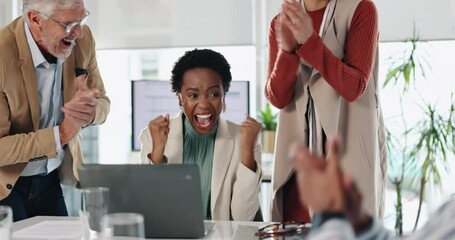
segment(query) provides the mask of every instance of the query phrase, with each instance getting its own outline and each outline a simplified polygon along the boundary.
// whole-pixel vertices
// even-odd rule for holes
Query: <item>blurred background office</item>
[[[282,0],[96,0],[85,0],[86,7],[92,14],[88,24],[94,33],[97,44],[98,62],[107,93],[111,100],[111,112],[105,124],[84,130],[83,146],[85,159],[89,163],[133,163],[139,161],[139,153],[132,148],[132,113],[131,80],[154,80],[169,81],[172,65],[185,51],[195,48],[211,48],[223,54],[231,64],[233,81],[249,81],[249,114],[256,118],[258,110],[263,108],[266,103],[263,92],[266,74],[268,25],[272,17],[279,11]],[[374,0],[379,12],[380,34],[380,85],[393,72],[394,68],[412,55],[416,60],[414,64],[415,73],[406,65],[396,71],[402,74],[395,85],[394,77],[382,90],[381,100],[387,128],[397,139],[403,139],[403,129],[417,129],[421,120],[426,118],[426,106],[435,106],[434,111],[442,116],[450,110],[451,94],[455,89],[455,78],[453,73],[455,46],[455,0],[426,1],[422,0]],[[404,211],[405,229],[412,228],[418,207],[419,185],[411,176],[418,176],[418,164],[408,167],[400,164],[404,147],[399,145],[398,150],[389,152],[389,184],[387,193],[385,222],[389,228],[393,228],[395,216],[396,192],[392,182],[404,173],[402,198]],[[425,192],[425,199],[422,209],[421,222],[446,199],[454,195],[455,185],[449,176],[455,172],[455,157],[452,150],[447,152],[446,161],[438,160],[434,166],[438,166],[441,184],[429,184]],[[0,0],[0,28],[21,14],[21,0]],[[268,208],[269,183],[264,183],[262,192],[264,219],[269,220]],[[71,189],[66,192],[70,214],[78,215],[71,207],[76,201]],[[411,146],[419,137],[422,129],[408,136],[407,142]],[[405,90],[402,79],[408,75],[412,82]],[[449,139],[446,146],[453,146],[454,139]],[[406,40],[417,39],[414,45]]]

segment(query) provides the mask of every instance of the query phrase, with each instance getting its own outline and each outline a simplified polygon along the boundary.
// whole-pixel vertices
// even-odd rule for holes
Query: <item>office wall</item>
[[[0,0],[0,28],[4,27],[6,25],[11,21],[12,17],[12,13],[11,0]]]
[[[97,40],[97,49],[125,49],[158,48],[197,46],[220,46],[253,45],[255,40],[254,15],[254,0],[152,0],[136,0],[132,1],[118,0],[86,0],[85,4],[87,9],[92,12],[89,24]],[[16,0],[0,0],[0,27],[6,26],[16,15],[21,1]]]
[[[380,26],[380,41],[399,41],[407,39],[413,36],[414,26],[417,32],[417,36],[423,40],[444,40],[455,39],[455,0],[439,0],[435,1],[419,0],[374,0],[379,12]]]
[[[380,41],[384,42],[397,41],[408,39],[413,36],[414,25],[417,30],[419,38],[423,40],[444,40],[455,39],[455,0],[439,0],[435,1],[421,0],[372,0],[377,6],[379,17]],[[282,0],[269,0],[267,10],[267,18],[270,19],[280,10]]]
[[[279,11],[282,0],[152,0],[136,0],[132,1],[118,0],[96,0],[94,1],[85,1],[88,9],[93,13],[90,24],[96,36],[99,49],[118,49],[197,46],[241,45],[250,45],[255,43],[255,32],[262,24],[255,26],[254,11],[256,6],[266,7],[265,21],[269,21]],[[374,0],[379,12],[380,36],[380,41],[400,41],[412,37],[414,26],[420,39],[427,40],[446,40],[455,38],[455,0],[440,0],[436,1],[418,0]],[[0,27],[4,26],[17,15],[21,1],[15,0],[0,0]]]
[[[253,0],[152,0],[136,0],[132,1],[118,0],[97,0],[95,1],[85,1],[87,9],[93,13],[89,23],[96,37],[98,49],[125,49],[198,46],[252,45],[254,41],[254,27]]]

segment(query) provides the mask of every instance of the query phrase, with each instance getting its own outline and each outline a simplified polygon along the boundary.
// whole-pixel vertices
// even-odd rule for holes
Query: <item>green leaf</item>
[[[265,130],[269,130],[273,131],[276,130],[278,113],[274,114],[273,113],[271,107],[269,103],[267,103],[264,108],[265,109],[259,110],[258,119],[262,124]]]
[[[403,70],[403,76],[405,80],[406,85],[409,85],[410,83],[410,73],[412,69],[413,68],[411,63],[407,63],[409,64],[406,64]]]
[[[401,66],[397,66],[399,67],[396,67],[388,72],[385,80],[383,84],[383,87],[387,86],[389,82],[392,78],[398,78],[398,76],[396,76],[400,70]]]

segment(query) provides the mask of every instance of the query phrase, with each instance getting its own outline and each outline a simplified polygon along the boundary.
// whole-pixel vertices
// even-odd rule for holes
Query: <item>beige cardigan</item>
[[[305,117],[309,97],[307,89],[309,87],[324,130],[328,137],[338,134],[341,139],[343,155],[341,162],[344,169],[352,174],[363,196],[363,206],[366,211],[379,217],[383,214],[387,164],[386,159],[385,139],[382,113],[379,100],[378,75],[378,55],[376,50],[376,58],[366,90],[358,100],[350,103],[343,99],[321,76],[317,71],[303,64],[299,72],[294,94],[294,100],[280,112],[275,151],[274,171],[272,181],[272,221],[282,221],[282,187],[293,174],[293,163],[288,160],[288,152],[291,142],[297,140],[308,144],[308,139],[305,139],[307,128]],[[332,0],[332,4],[336,4],[336,9],[330,7],[328,16],[335,16],[326,21],[325,27],[326,31],[323,41],[333,54],[342,59],[344,55],[344,41],[349,31],[351,18],[357,6],[361,0]],[[337,28],[337,33],[333,30]]]
[[[39,129],[40,108],[34,66],[26,38],[23,18],[19,17],[10,24],[0,31],[0,47],[1,51],[0,58],[0,157],[0,199],[7,197],[29,160],[40,157],[55,158],[57,154],[52,128]],[[77,40],[72,53],[64,62],[62,75],[64,102],[68,102],[76,93],[75,71],[76,67],[87,69],[89,73],[87,83],[90,88],[96,88],[100,90],[100,96],[97,100],[96,116],[92,124],[100,124],[105,121],[110,107],[109,99],[105,94],[105,89],[97,65],[95,53],[95,43],[92,35],[88,27],[83,28],[84,37]],[[84,162],[79,139],[77,136],[67,144],[68,148],[62,164],[59,168],[62,183],[74,186],[78,183],[78,166]]]
[[[218,127],[215,141],[212,176],[211,191],[211,211],[213,220],[234,220],[238,221],[253,220],[259,208],[259,195],[261,180],[261,145],[257,141],[254,151],[254,156],[257,163],[257,171],[253,172],[241,163],[240,126],[232,122],[220,118],[218,122]],[[178,116],[170,120],[170,130],[164,153],[168,160],[168,164],[181,164],[183,155],[183,122],[181,111]],[[152,140],[150,132],[148,128],[144,128],[141,133],[140,137],[141,143],[141,161],[144,165],[153,163],[147,158],[147,154],[151,152],[152,148]]]

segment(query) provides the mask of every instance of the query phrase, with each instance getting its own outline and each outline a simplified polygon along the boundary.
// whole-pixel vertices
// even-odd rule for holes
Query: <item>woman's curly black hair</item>
[[[196,68],[207,68],[212,70],[219,74],[221,78],[224,91],[228,92],[232,78],[229,64],[223,55],[215,51],[208,49],[193,49],[195,50],[188,51],[181,57],[178,60],[175,64],[172,70],[172,75],[170,80],[172,91],[176,93],[180,93],[182,88],[183,76],[186,71]]]

